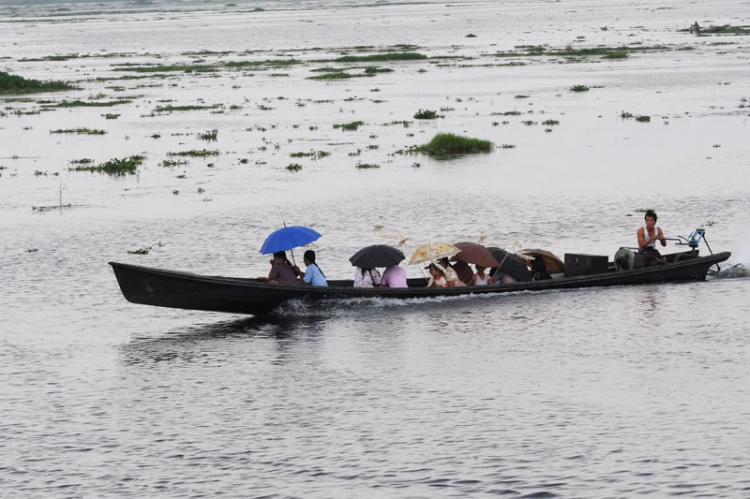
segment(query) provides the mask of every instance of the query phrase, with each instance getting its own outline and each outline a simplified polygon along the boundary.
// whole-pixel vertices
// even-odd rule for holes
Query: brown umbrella
[[[552,253],[546,250],[540,249],[524,249],[519,253],[533,257],[540,257],[545,261],[546,270],[550,273],[565,272],[565,263]]]
[[[470,263],[488,268],[499,266],[499,262],[486,247],[480,244],[468,242],[464,242],[460,243],[456,243],[454,246],[462,250],[450,259],[454,261],[461,261],[466,263]]]

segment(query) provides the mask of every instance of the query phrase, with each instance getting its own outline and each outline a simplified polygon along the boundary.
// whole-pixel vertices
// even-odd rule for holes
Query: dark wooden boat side
[[[110,262],[124,296],[130,302],[155,306],[184,309],[247,314],[260,314],[269,312],[285,302],[297,299],[314,301],[321,300],[373,297],[400,299],[477,294],[494,294],[530,290],[534,291],[667,282],[705,280],[709,268],[728,259],[732,253],[726,252],[708,256],[691,258],[665,265],[625,271],[613,271],[592,275],[522,283],[475,287],[445,288],[425,288],[425,279],[409,279],[409,288],[399,289],[352,288],[352,281],[329,281],[329,287],[298,286],[286,286],[262,282],[255,279],[208,276],[185,272],[158,269],[114,262]]]

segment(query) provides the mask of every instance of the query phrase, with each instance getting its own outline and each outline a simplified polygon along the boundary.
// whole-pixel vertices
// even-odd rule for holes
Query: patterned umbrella
[[[454,245],[443,243],[431,243],[418,247],[409,261],[409,265],[413,264],[417,264],[425,262],[434,262],[441,258],[449,258],[462,251]]]

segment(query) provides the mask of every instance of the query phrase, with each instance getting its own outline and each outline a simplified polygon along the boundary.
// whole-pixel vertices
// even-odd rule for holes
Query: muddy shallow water
[[[470,241],[609,255],[633,243],[645,207],[654,207],[670,237],[704,225],[713,250],[734,252],[727,266],[750,262],[749,36],[693,36],[675,31],[692,23],[748,25],[734,3],[576,2],[552,3],[446,3],[376,6],[285,3],[257,14],[240,7],[156,4],[126,13],[92,12],[91,4],[62,12],[4,8],[0,23],[0,70],[34,78],[74,80],[81,91],[0,97],[0,237],[2,317],[0,323],[0,487],[16,497],[198,496],[267,497],[414,497],[503,495],[537,497],[748,496],[748,447],[749,280],[740,267],[708,282],[411,302],[353,301],[317,309],[295,302],[261,318],[138,307],[123,300],[107,262],[112,260],[213,274],[255,276],[267,274],[267,257],[257,253],[263,238],[284,222],[311,225],[324,235],[316,244],[320,266],[331,276],[350,277],[348,257],[364,244],[404,242],[406,254],[427,240]],[[439,131],[493,140],[493,153],[445,160],[396,151],[429,141]],[[622,58],[492,55],[543,43],[553,47],[663,47]],[[137,174],[118,177],[69,170],[71,160],[90,158],[96,163],[137,154],[146,156]],[[325,66],[389,68],[392,72],[327,82],[307,79]],[[396,43],[428,59],[336,64],[335,57],[397,51]],[[216,71],[135,73],[128,66],[206,64]],[[160,166],[173,152],[217,149],[219,154],[172,167]],[[232,69],[226,61],[303,60],[288,66]],[[111,107],[50,107],[75,98],[86,102],[130,100]],[[106,130],[104,135],[56,134],[49,131],[82,127]],[[437,110],[444,118],[420,122],[412,117],[420,109]],[[214,109],[155,112],[164,106],[209,105]],[[331,152],[318,160],[289,155],[310,150]],[[365,123],[355,132],[332,128],[354,120]],[[650,116],[649,123],[621,118],[622,112]],[[216,129],[218,141],[202,141],[197,134]],[[571,93],[572,85],[587,85],[589,92]],[[379,168],[358,170],[356,163],[378,164]],[[150,246],[148,256],[127,252]]]

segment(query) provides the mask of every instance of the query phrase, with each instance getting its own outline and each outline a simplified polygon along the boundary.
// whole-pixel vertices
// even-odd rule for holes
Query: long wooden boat
[[[509,284],[447,288],[426,288],[426,279],[408,279],[408,288],[397,289],[375,288],[352,288],[352,280],[332,280],[328,287],[292,286],[262,282],[257,279],[199,275],[193,273],[158,269],[114,262],[110,262],[124,297],[132,303],[182,309],[259,315],[267,313],[291,300],[317,301],[374,297],[394,299],[404,299],[504,293],[528,290],[535,291],[683,281],[701,281],[706,279],[709,268],[728,259],[732,253],[726,252],[700,257],[697,250],[669,255],[667,264],[631,270],[619,270],[611,263],[608,271],[597,274]]]

